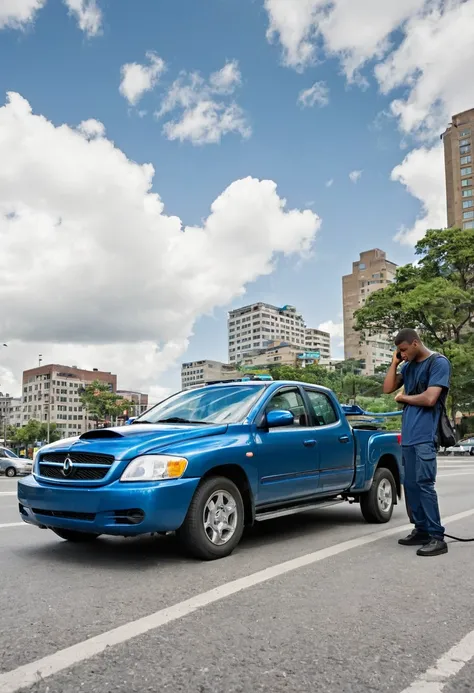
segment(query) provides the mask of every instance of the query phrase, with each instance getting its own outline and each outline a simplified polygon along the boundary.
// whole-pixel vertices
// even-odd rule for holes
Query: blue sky
[[[419,0],[404,0],[406,12],[380,28],[373,20],[379,43],[390,36],[393,48],[377,53],[370,44],[354,47],[334,17],[332,33],[321,25],[316,14],[298,36],[285,36],[284,24],[293,22],[301,2],[297,0],[282,21],[281,0],[140,0],[98,0],[94,8],[101,12],[98,31],[81,30],[73,0],[18,0],[26,6],[45,4],[20,27],[8,16],[0,33],[0,93],[5,104],[7,91],[20,94],[36,113],[57,127],[66,124],[73,129],[90,118],[103,124],[108,139],[132,161],[154,165],[153,191],[160,195],[166,215],[179,216],[184,225],[201,226],[212,204],[230,184],[248,176],[276,181],[279,196],[287,200],[288,209],[312,209],[322,220],[309,258],[276,256],[274,272],[247,284],[245,297],[234,295],[226,306],[216,306],[211,316],[198,316],[188,349],[177,360],[204,358],[226,359],[226,315],[229,308],[259,300],[297,305],[311,327],[328,321],[341,322],[341,276],[349,272],[360,251],[379,246],[396,263],[412,262],[415,222],[444,224],[442,194],[443,184],[438,142],[439,126],[459,103],[452,97],[444,104],[436,124],[429,122],[432,103],[414,104],[424,110],[420,118],[409,121],[409,102],[418,97],[397,52],[411,39],[410,30],[430,19],[426,6],[422,15]],[[170,139],[162,130],[167,117],[155,117],[181,72],[199,72],[205,81],[228,63],[235,65],[239,75],[228,94],[214,98],[236,103],[248,131],[224,134],[217,143],[198,144],[187,139]],[[143,92],[135,106],[119,91],[125,64],[149,65],[150,50],[167,65],[153,88]],[[298,101],[299,93],[322,82],[329,102],[305,107]],[[13,329],[7,338],[26,345],[17,351],[31,358],[35,340],[43,344],[44,335],[24,337]],[[179,384],[177,366],[169,366],[159,377],[160,386],[173,387]],[[311,59],[302,59],[305,40],[315,49]],[[424,171],[424,155],[437,163],[434,171]],[[403,183],[391,180],[392,170],[399,165]],[[347,53],[357,65],[355,80],[347,63]],[[276,32],[271,42],[265,36],[270,23]],[[350,172],[362,171],[357,183],[350,180]],[[65,342],[52,332],[50,342]],[[134,386],[128,373],[123,385]],[[95,4],[84,0],[83,12]],[[180,111],[169,109],[175,122]],[[422,67],[430,58],[419,55]],[[452,2],[453,12],[464,3]],[[450,18],[439,15],[440,26]],[[406,235],[395,237],[402,226]],[[440,99],[434,88],[432,102]],[[21,364],[11,361],[10,370]]]

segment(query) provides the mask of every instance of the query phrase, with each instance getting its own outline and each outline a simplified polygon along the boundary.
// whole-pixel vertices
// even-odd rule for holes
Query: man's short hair
[[[415,329],[409,328],[405,328],[400,331],[397,335],[395,339],[395,345],[398,346],[405,342],[410,345],[415,341],[421,342],[420,336]]]

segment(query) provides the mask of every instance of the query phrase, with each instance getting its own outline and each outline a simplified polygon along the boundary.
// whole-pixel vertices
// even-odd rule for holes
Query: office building
[[[181,375],[182,389],[198,385],[203,385],[209,382],[227,380],[232,380],[243,376],[235,368],[235,366],[212,360],[202,360],[198,361],[183,363],[181,369]]]
[[[320,360],[325,362],[331,360],[331,345],[330,343],[331,337],[330,333],[312,328],[306,328],[305,335],[305,351],[319,353],[320,355]]]
[[[448,227],[457,227],[463,229],[474,229],[473,157],[472,148],[472,134],[474,130],[474,108],[453,116],[452,121],[442,137],[444,144],[447,208],[447,221]]]
[[[119,395],[132,403],[131,410],[127,412],[128,416],[133,417],[139,416],[145,412],[149,407],[148,394],[143,393],[135,391],[125,390],[117,390],[117,395]]]
[[[390,362],[393,354],[393,346],[386,335],[364,335],[354,330],[354,313],[365,304],[367,297],[375,291],[384,288],[392,282],[395,276],[397,265],[387,260],[385,252],[379,249],[373,249],[360,254],[359,260],[353,263],[352,273],[343,277],[343,312],[344,334],[344,347],[345,359],[361,360],[364,364],[363,373],[367,375],[373,374],[378,366],[384,365]]]
[[[229,363],[239,363],[244,356],[250,352],[266,348],[269,344],[278,340],[284,341],[291,346],[304,350],[306,346],[305,324],[302,315],[292,306],[287,305],[280,308],[266,303],[257,303],[230,311],[228,319],[228,349]]]
[[[95,421],[89,418],[80,401],[80,389],[90,384],[96,380],[107,384],[112,392],[117,392],[117,376],[111,373],[97,370],[84,370],[74,366],[67,366],[51,364],[23,371],[23,397],[21,417],[21,425],[25,424],[30,419],[35,419],[43,423],[54,423],[63,437],[67,437],[80,435],[96,425]]]

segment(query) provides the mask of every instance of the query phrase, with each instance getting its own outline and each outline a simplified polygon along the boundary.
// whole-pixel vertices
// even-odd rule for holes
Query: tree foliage
[[[9,427],[7,432],[7,436],[14,446],[24,446],[26,447],[34,445],[38,442],[45,443],[48,437],[47,432],[47,424],[38,421],[34,419],[30,419],[24,426],[19,428]],[[49,437],[49,442],[55,442],[62,437],[55,423],[50,424]]]
[[[419,331],[421,337],[430,348],[447,356],[451,361],[453,368],[451,395],[453,409],[459,408],[467,412],[474,408],[474,230],[445,229],[428,231],[425,237],[416,244],[415,252],[419,259],[417,264],[400,267],[392,284],[370,295],[365,304],[355,315],[355,328],[368,336],[379,333],[393,335],[404,327],[410,327]]]
[[[80,393],[80,399],[82,404],[87,411],[90,418],[100,421],[108,421],[123,416],[125,411],[129,411],[133,406],[132,402],[111,391],[108,385],[98,380],[96,380],[85,387]]]

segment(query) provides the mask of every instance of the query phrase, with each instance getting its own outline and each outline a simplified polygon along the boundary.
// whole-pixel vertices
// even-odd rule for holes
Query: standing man
[[[435,556],[447,553],[448,547],[444,539],[444,528],[441,523],[437,494],[435,488],[437,466],[435,442],[441,411],[449,390],[451,368],[448,359],[427,349],[422,342],[416,331],[412,329],[402,329],[395,339],[396,351],[384,382],[383,392],[387,394],[394,392],[404,386],[404,392],[396,395],[395,400],[404,405],[402,424],[402,450],[405,479],[404,486],[407,502],[412,514],[415,529],[405,538],[399,540],[399,544],[407,546],[421,546],[416,555],[423,556]],[[405,362],[400,373],[397,372],[399,364]]]

